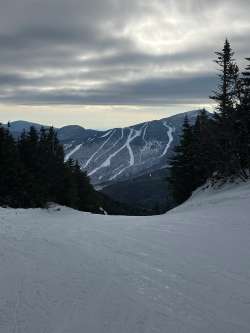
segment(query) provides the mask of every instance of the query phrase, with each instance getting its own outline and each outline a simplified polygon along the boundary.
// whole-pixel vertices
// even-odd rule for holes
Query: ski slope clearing
[[[48,210],[17,210],[0,208],[0,332],[7,333],[148,333],[156,332],[165,333],[250,333],[250,183],[241,185],[231,185],[215,190],[198,191],[188,202],[164,215],[156,217],[122,217],[98,216],[79,212],[63,207],[52,208]]]
[[[173,142],[173,133],[175,130],[175,129],[168,125],[167,122],[163,122],[163,124],[168,130],[168,134],[169,140],[163,152],[160,157],[161,157],[167,154],[168,151],[170,147],[172,142]]]
[[[69,160],[69,158],[81,148],[82,144],[77,145],[72,151],[70,151],[65,157],[65,162]]]

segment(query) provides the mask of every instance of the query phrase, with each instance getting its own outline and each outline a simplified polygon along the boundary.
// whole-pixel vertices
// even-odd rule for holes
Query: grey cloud
[[[174,1],[168,0],[42,0],[0,0],[1,7],[0,16],[0,43],[1,47],[0,58],[0,101],[8,103],[45,104],[149,104],[182,103],[186,101],[205,101],[214,85],[216,71],[212,69],[213,52],[222,46],[223,41],[227,34],[235,47],[237,58],[243,58],[250,55],[249,35],[250,31],[249,15],[250,7],[249,0],[209,0],[178,0]],[[162,52],[155,52],[154,46],[146,48],[140,45],[140,38],[147,38],[147,35],[137,37],[134,28],[140,21],[142,26],[152,19],[157,23],[159,16],[159,25],[163,19],[167,33],[166,41],[176,35],[177,50],[171,48],[172,44]],[[175,24],[175,16],[182,20],[183,24]],[[44,88],[53,87],[50,92],[44,92]],[[178,37],[182,41],[183,36],[183,44],[178,42]],[[216,14],[220,18],[216,22]],[[83,88],[79,90],[81,83]]]
[[[160,78],[141,80],[133,83],[111,84],[105,87],[105,89],[71,90],[56,89],[48,92],[26,91],[19,91],[2,99],[6,102],[11,102],[29,105],[30,104],[40,104],[44,105],[49,104],[78,104],[101,105],[131,105],[135,104],[146,105],[175,103],[179,103],[195,101],[204,102],[207,98],[207,94],[210,93],[215,84],[215,77],[208,75],[181,79],[172,79]],[[178,98],[181,94],[182,98]]]

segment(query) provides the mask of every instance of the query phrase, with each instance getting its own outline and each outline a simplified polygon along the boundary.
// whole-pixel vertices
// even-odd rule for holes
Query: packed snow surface
[[[55,207],[48,210],[17,210],[0,208],[0,333],[151,333],[155,332],[168,333],[250,333],[250,183],[242,185],[229,185],[221,189],[199,191],[185,204],[164,215],[156,217],[121,217],[99,216],[78,212],[64,207]]]

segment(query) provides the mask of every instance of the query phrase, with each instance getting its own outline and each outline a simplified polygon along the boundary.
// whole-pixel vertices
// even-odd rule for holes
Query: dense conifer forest
[[[248,63],[245,70],[241,73],[234,59],[234,53],[228,40],[226,40],[222,51],[216,52],[217,58],[215,61],[219,68],[218,82],[218,86],[210,98],[217,103],[216,110],[213,115],[208,114],[205,110],[200,113],[194,125],[190,124],[187,117],[183,125],[183,132],[180,143],[175,150],[175,154],[171,162],[169,181],[174,199],[177,204],[181,203],[187,199],[195,189],[203,184],[210,178],[217,180],[222,180],[240,178],[243,180],[249,179],[250,169],[250,63],[249,65],[250,58],[245,58]]]
[[[102,214],[106,213],[116,215],[149,215],[155,212],[144,209],[133,207],[115,201],[94,189],[86,172],[82,171],[77,161],[70,159],[65,163],[64,150],[57,137],[57,132],[53,127],[49,128],[42,128],[38,132],[35,127],[31,127],[29,131],[23,132],[19,138],[15,140],[9,130],[0,124],[0,207],[27,208],[48,207],[48,203],[55,203],[83,211]]]
[[[92,211],[96,211],[98,203],[95,192],[85,172],[81,171],[78,163],[72,160],[64,162],[64,153],[62,145],[58,142],[56,131],[52,128],[46,129],[42,127],[39,132],[32,126],[28,132],[24,131],[18,140],[14,140],[8,129],[0,127],[0,206],[23,207],[23,208],[34,207],[45,207],[48,202],[54,202],[81,210]]]

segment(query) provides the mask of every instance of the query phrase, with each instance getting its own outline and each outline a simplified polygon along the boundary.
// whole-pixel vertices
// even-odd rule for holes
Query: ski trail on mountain
[[[147,129],[149,125],[148,121],[147,123],[146,123],[142,126],[141,130],[143,130],[142,137],[143,143],[144,141],[144,145],[140,150],[140,163],[142,160],[142,153],[144,149],[145,146],[146,148],[147,142],[145,139]]]
[[[131,129],[131,130],[126,143],[125,145],[127,148],[129,152],[130,157],[129,166],[127,166],[122,169],[114,175],[108,179],[111,180],[112,180],[116,178],[127,169],[135,164],[135,160],[133,151],[130,145],[131,142],[137,137],[141,135],[142,131],[142,128],[141,130],[137,130]],[[135,132],[135,133],[132,137],[133,132]]]
[[[80,144],[78,145],[71,151],[65,156],[65,162],[67,162],[72,155],[79,150],[82,145],[83,144]]]
[[[114,148],[119,142],[123,140],[124,134],[124,128],[119,129],[121,130],[121,135],[117,141],[109,148],[97,157],[95,160],[96,161],[102,157],[102,156],[106,154]]]
[[[110,139],[112,136],[114,132],[114,130],[112,130],[111,129],[110,134],[107,139],[107,141],[106,139],[97,150],[87,161],[84,166],[81,167],[81,169],[85,169],[89,164],[92,160],[98,153],[106,144]]]
[[[99,170],[106,167],[109,167],[111,162],[111,159],[115,156],[125,148],[127,148],[129,152],[130,157],[129,166],[132,166],[134,163],[134,155],[131,147],[130,144],[135,138],[141,135],[141,130],[135,130],[130,128],[130,132],[128,136],[127,140],[124,145],[119,148],[118,150],[113,153],[98,167],[91,171],[88,175],[89,176],[90,176],[94,174]],[[125,170],[127,168],[126,166]]]
[[[173,133],[175,130],[175,129],[168,125],[166,121],[165,121],[161,124],[164,124],[162,125],[168,129],[168,136],[169,138],[168,143],[165,148],[163,152],[160,156],[160,158],[167,154],[168,151],[170,147],[172,142],[173,142]]]
[[[145,126],[143,133],[142,138],[146,146],[147,143],[145,139],[146,132],[148,128],[149,124],[150,123],[145,123],[144,127]]]

